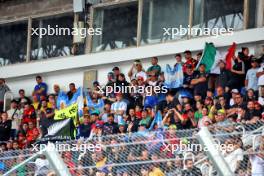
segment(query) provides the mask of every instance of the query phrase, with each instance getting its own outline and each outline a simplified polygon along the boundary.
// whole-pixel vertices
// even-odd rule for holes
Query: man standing
[[[10,91],[9,87],[5,84],[5,79],[1,78],[0,79],[0,112],[4,111],[3,110],[4,100],[4,96],[6,92]]]
[[[126,112],[127,108],[127,103],[123,101],[123,97],[122,93],[118,93],[117,95],[116,93],[116,97],[117,101],[116,102],[112,104],[111,109],[111,113],[112,113],[115,115],[115,119],[117,119],[117,123],[120,124],[123,120],[123,116]]]
[[[37,84],[34,89],[34,94],[37,95],[37,96],[40,101],[41,97],[42,96],[46,97],[47,93],[47,88],[48,88],[47,84],[43,82],[42,77],[38,75],[37,77],[36,75],[36,80]]]
[[[256,59],[252,59],[251,62],[251,67],[252,65],[251,69],[248,70],[246,76],[245,84],[247,91],[248,89],[252,89],[256,92],[258,89],[258,81],[257,74],[259,67],[258,69],[258,64]]]
[[[75,92],[77,91],[74,83],[70,83],[69,85],[69,89],[70,89],[67,93],[68,99],[71,100]]]

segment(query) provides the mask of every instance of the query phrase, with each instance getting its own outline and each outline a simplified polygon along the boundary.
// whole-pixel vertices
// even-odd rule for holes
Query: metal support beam
[[[137,47],[139,47],[141,42],[141,36],[142,22],[143,6],[143,0],[139,0],[138,3],[138,11],[137,26]]]
[[[244,29],[247,29],[248,28],[249,18],[249,0],[244,0],[244,9],[243,13],[244,19]]]
[[[44,149],[43,153],[47,158],[49,162],[49,164],[53,167],[51,168],[55,171],[56,175],[61,176],[71,176],[71,175],[68,168],[64,163],[61,157],[55,148],[54,144],[50,143],[49,142],[45,151]]]
[[[219,175],[220,174],[222,176],[233,176],[234,174],[231,170],[229,166],[226,162],[219,150],[215,147],[216,145],[207,127],[202,127],[200,131],[198,132],[197,136],[199,141],[203,147],[208,149],[205,151],[209,158],[213,163]]]
[[[32,37],[31,39],[32,29],[32,19],[30,16],[28,19],[27,37],[27,43],[26,58],[26,62],[29,62],[30,61],[31,53],[31,45]]]
[[[264,1],[262,0],[257,0],[256,9],[256,14],[257,12],[256,16],[257,20],[256,18],[257,26],[255,27],[260,27],[264,26]]]

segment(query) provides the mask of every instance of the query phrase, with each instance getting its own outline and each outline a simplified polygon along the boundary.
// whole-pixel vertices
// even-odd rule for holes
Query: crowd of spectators
[[[226,62],[224,57],[218,63],[220,70],[220,74],[212,74],[205,72],[207,66],[199,63],[202,53],[198,53],[194,59],[191,51],[186,51],[182,54],[175,54],[175,60],[174,67],[181,63],[184,75],[183,83],[181,87],[166,89],[166,93],[164,92],[157,93],[152,89],[146,93],[141,91],[125,92],[120,92],[108,91],[109,88],[117,86],[121,89],[131,85],[139,88],[140,86],[149,89],[152,87],[164,87],[165,76],[165,72],[158,62],[158,58],[154,56],[151,60],[151,65],[145,70],[140,60],[135,60],[127,74],[122,73],[122,68],[115,67],[107,74],[107,82],[104,86],[97,81],[93,81],[93,86],[85,91],[88,98],[84,100],[83,117],[79,117],[77,129],[77,138],[94,138],[100,136],[114,135],[117,134],[126,136],[133,133],[137,133],[141,134],[147,130],[155,131],[161,128],[176,131],[181,130],[198,129],[204,126],[215,126],[212,132],[227,133],[232,131],[232,129],[225,127],[233,123],[241,123],[249,125],[260,124],[264,119],[264,55],[259,57],[249,56],[249,48],[243,48],[233,58],[231,70],[226,69]],[[47,127],[53,122],[56,108],[57,108],[56,100],[60,92],[60,85],[54,85],[53,90],[46,84],[41,76],[36,76],[37,83],[32,92],[31,97],[26,97],[26,90],[28,94],[30,90],[20,89],[18,98],[12,100],[10,108],[5,112],[1,112],[0,130],[1,152],[27,148],[47,133]],[[163,175],[164,173],[160,166],[150,165],[138,171],[138,175]],[[10,90],[4,79],[0,79],[0,107],[3,111],[4,93]],[[141,161],[149,157],[153,160],[159,158],[155,154],[149,155],[149,149],[136,148],[132,150],[141,150],[142,155],[139,156]],[[69,101],[77,91],[74,83],[70,83],[67,94]],[[120,150],[118,156],[134,162],[135,156],[131,155],[123,156]],[[191,160],[186,160],[186,166],[198,173],[197,168],[193,168],[193,164]],[[156,115],[159,110],[161,112],[162,122],[154,121]],[[257,157],[258,162],[264,163],[264,159],[262,155]],[[98,174],[103,174],[109,172],[102,169]],[[232,139],[231,143],[237,143],[239,139]],[[105,152],[109,155],[115,153],[114,148],[112,152]],[[100,156],[105,160],[103,156],[99,155],[95,157],[100,161]],[[239,172],[239,168],[236,166],[234,171]],[[174,164],[183,165],[176,160]],[[112,143],[119,143],[113,140]],[[115,158],[114,155],[108,158]],[[226,140],[220,142],[226,142]]]

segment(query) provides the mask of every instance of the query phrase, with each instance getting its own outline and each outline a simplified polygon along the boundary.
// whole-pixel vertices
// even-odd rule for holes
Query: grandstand
[[[0,0],[0,174],[5,176],[10,175],[24,176],[28,175],[125,176],[209,176],[213,175],[234,176],[264,176],[264,14],[264,0],[258,0],[34,0]]]

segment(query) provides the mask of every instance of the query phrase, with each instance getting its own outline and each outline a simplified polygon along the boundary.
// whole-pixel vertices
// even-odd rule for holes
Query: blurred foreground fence
[[[198,141],[197,136],[199,129],[183,130],[168,129],[166,130],[158,130],[150,132],[142,131],[131,134],[124,134],[104,136],[94,136],[89,139],[82,139],[58,143],[54,143],[53,147],[57,149],[64,163],[68,168],[71,175],[83,176],[84,175],[92,176],[96,175],[129,176],[160,176],[164,175],[169,176],[199,176],[220,175],[219,171],[206,152],[211,149],[205,147]],[[233,175],[245,176],[252,175],[264,175],[264,127],[262,122],[258,122],[253,124],[243,124],[217,125],[208,127],[215,142],[215,145],[210,147],[217,148],[233,173]],[[0,152],[0,174],[3,175],[19,164],[26,160],[25,165],[14,169],[9,175],[56,175],[56,169],[50,162],[48,157],[42,154],[37,154],[45,144],[39,144],[30,149]]]

